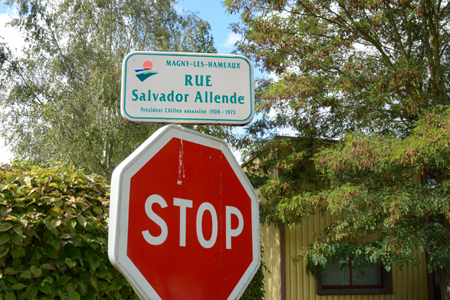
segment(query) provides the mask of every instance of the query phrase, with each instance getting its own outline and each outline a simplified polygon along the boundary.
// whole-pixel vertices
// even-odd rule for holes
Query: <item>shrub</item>
[[[0,166],[0,299],[138,299],[127,281],[109,262],[107,252],[109,189],[108,181],[99,176],[87,176],[82,171],[51,165],[32,166],[27,163],[18,163],[11,165]]]

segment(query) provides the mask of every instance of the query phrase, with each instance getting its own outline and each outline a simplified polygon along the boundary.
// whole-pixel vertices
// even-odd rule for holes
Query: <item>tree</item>
[[[156,130],[156,125],[139,126],[125,122],[120,115],[120,94],[121,64],[125,55],[132,51],[141,50],[199,52],[215,52],[209,24],[192,13],[179,14],[175,9],[173,0],[153,1],[94,1],[64,0],[59,1],[11,0],[7,4],[16,6],[19,15],[10,23],[24,33],[26,45],[21,56],[15,57],[5,43],[0,44],[0,100],[4,108],[1,117],[2,134],[18,159],[26,159],[36,163],[55,161],[71,165],[109,177],[114,167]],[[201,130],[223,134],[227,130],[208,127]]]
[[[248,128],[248,135],[240,140],[241,147],[247,147],[248,156],[260,158],[255,170],[278,168],[285,170],[277,179],[258,177],[262,192],[271,201],[263,210],[269,221],[294,226],[313,213],[322,210],[348,216],[329,227],[315,243],[300,251],[299,255],[307,258],[310,271],[316,272],[337,253],[356,256],[362,255],[382,262],[387,270],[393,265],[402,265],[414,262],[413,251],[426,251],[430,257],[428,264],[429,270],[436,269],[440,277],[442,298],[450,300],[450,239],[448,179],[450,174],[447,144],[449,107],[449,39],[450,3],[446,1],[351,1],[227,0],[229,12],[242,14],[242,24],[235,24],[234,29],[244,37],[238,44],[238,51],[252,58],[257,66],[275,75],[276,79],[260,79],[257,96],[257,110],[264,116]],[[300,139],[273,139],[275,129],[288,127],[297,132]],[[423,185],[411,185],[411,175],[418,171],[423,177]],[[370,243],[356,243],[360,238],[375,233],[376,238]],[[328,139],[340,140],[337,144],[324,147],[322,141]],[[306,172],[307,184],[301,181],[301,172]]]

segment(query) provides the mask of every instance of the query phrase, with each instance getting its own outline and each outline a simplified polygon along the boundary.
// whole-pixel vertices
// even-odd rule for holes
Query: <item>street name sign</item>
[[[134,52],[129,54],[124,58],[122,70],[121,113],[126,120],[135,123],[159,123],[241,125],[248,124],[254,116],[255,110],[253,65],[246,57],[236,55],[162,52]]]
[[[112,176],[108,252],[110,260],[126,277],[142,299],[157,300],[239,299],[260,265],[259,211],[257,195],[229,148],[224,141],[177,125],[169,125],[160,129],[154,134],[116,168]]]

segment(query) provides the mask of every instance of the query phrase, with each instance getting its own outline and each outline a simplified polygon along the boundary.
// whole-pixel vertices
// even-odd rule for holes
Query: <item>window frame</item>
[[[381,270],[382,268],[381,276],[382,286],[351,286],[353,285],[345,286],[323,286],[321,277],[319,275],[316,280],[316,295],[346,295],[369,294],[393,294],[392,283],[392,273],[387,271],[380,265]],[[349,264],[351,267],[351,260]],[[350,267],[350,273],[352,270]]]
[[[435,270],[434,269],[432,273],[433,279],[433,286],[438,287],[440,287],[440,283],[437,271]]]

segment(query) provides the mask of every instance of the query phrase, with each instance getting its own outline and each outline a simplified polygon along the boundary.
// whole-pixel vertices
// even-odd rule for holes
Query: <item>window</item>
[[[442,299],[441,298],[440,285],[440,283],[437,271],[435,270],[433,270],[433,272],[428,274],[429,286],[429,299],[438,300]]]
[[[440,283],[437,271],[434,270],[432,274],[433,274],[433,285],[435,286],[439,286],[440,288]]]
[[[392,293],[392,277],[390,272],[386,272],[379,263],[371,263],[360,260],[359,261],[349,260],[341,260],[327,263],[323,274],[317,281],[317,294],[321,295],[334,294],[387,294]]]

